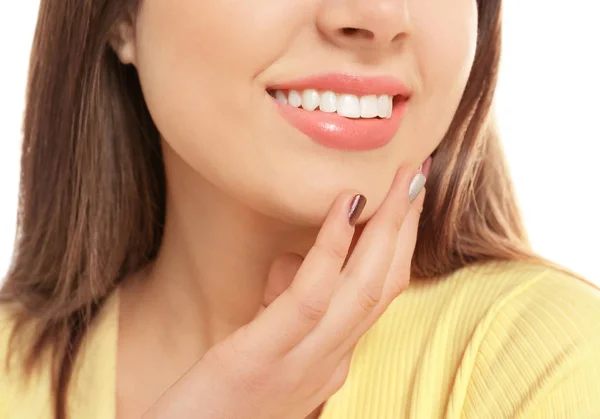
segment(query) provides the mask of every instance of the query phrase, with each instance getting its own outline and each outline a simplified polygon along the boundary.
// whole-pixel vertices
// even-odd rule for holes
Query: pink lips
[[[398,129],[403,115],[406,109],[411,93],[398,79],[391,77],[361,77],[353,75],[334,73],[330,73],[302,79],[287,83],[270,86],[268,90],[303,90],[311,88],[321,91],[333,91],[337,93],[353,94],[358,96],[373,95],[387,95],[394,96],[391,119],[352,119],[340,116],[336,113],[329,113],[318,111],[307,111],[272,99],[278,110],[287,121],[299,130],[317,142],[328,147],[345,150],[368,150],[382,147],[391,141]]]

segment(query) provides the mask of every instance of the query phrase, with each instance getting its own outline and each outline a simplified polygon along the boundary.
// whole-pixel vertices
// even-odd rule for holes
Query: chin
[[[319,228],[323,223],[335,199],[343,192],[361,193],[366,196],[368,201],[361,218],[368,219],[380,205],[386,194],[393,175],[388,177],[377,176],[362,180],[358,177],[346,177],[338,175],[325,178],[313,176],[305,176],[301,182],[278,180],[272,179],[270,183],[257,187],[241,188],[236,194],[245,205],[266,216],[282,222],[296,226]]]

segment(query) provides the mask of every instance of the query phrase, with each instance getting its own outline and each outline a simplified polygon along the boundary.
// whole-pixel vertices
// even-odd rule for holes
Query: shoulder
[[[114,384],[115,380],[118,309],[118,292],[114,292],[105,302],[90,326],[78,351],[69,385],[68,411],[70,417],[84,417],[89,419],[110,417],[114,404]],[[26,374],[23,365],[24,349],[31,345],[35,322],[31,323],[18,334],[18,340],[11,342],[12,333],[15,328],[14,315],[18,309],[14,306],[0,304],[0,419],[15,418],[39,418],[52,416],[54,399],[52,385],[50,349],[43,353],[39,362],[30,374]],[[8,359],[9,349],[13,352]]]
[[[481,328],[495,324],[506,326],[522,326],[524,322],[532,322],[541,327],[557,326],[557,322],[566,323],[567,329],[574,333],[578,330],[585,332],[595,331],[600,326],[600,322],[595,321],[600,311],[600,289],[588,281],[560,268],[531,262],[514,262],[493,262],[467,267],[443,278],[430,281],[421,281],[415,284],[411,292],[406,296],[406,300],[429,298],[443,305],[452,303],[452,310],[446,310],[445,314],[454,316],[460,325],[469,324]],[[469,316],[470,320],[463,318],[465,314]]]
[[[587,345],[592,342],[598,344],[592,337],[600,338],[600,289],[585,280],[558,268],[537,263],[512,261],[508,262],[494,262],[466,267],[440,279],[415,281],[404,294],[395,301],[385,315],[393,323],[399,316],[406,315],[405,307],[411,307],[412,312],[419,312],[423,319],[418,320],[430,327],[438,324],[454,328],[453,339],[472,345],[495,342],[505,344],[510,344],[518,349],[524,349],[514,343],[516,338],[521,338],[534,345],[540,343],[535,340],[552,334],[549,343],[563,344],[578,339]]]
[[[10,369],[20,361],[17,357],[17,351],[11,352],[16,356],[8,357],[11,350],[11,343],[16,324],[16,314],[18,314],[19,308],[16,304],[5,302],[0,302],[0,378],[5,377]]]
[[[465,349],[465,355],[460,367],[463,393],[455,396],[461,401],[456,405],[466,417],[591,417],[592,413],[600,414],[600,305],[600,292],[597,287],[569,273],[550,267],[521,263],[468,270],[471,277],[465,287],[471,288],[471,302],[477,304],[475,297],[477,290],[494,293],[494,298],[485,299],[486,313],[474,326],[473,335]],[[488,281],[499,281],[501,289],[488,285]]]
[[[370,409],[370,417],[396,417],[403,412],[412,417],[478,418],[483,417],[539,418],[552,417],[591,417],[591,412],[600,407],[600,290],[571,274],[545,265],[521,262],[493,262],[477,266],[466,267],[443,278],[413,281],[363,337],[357,346],[353,356],[351,370],[345,385],[331,400],[329,408],[333,410],[354,404],[357,409]],[[368,397],[374,394],[387,394],[385,403],[377,404]],[[570,409],[575,415],[561,415],[560,409]]]
[[[505,302],[513,301],[524,295],[535,296],[542,299],[559,290],[568,294],[576,294],[597,301],[599,293],[598,287],[568,271],[561,268],[539,263],[519,261],[508,261],[506,262],[492,262],[466,267],[438,280],[441,284],[445,283],[450,292],[469,295],[476,294],[478,298],[479,304],[486,305],[491,309],[498,308]]]
[[[498,343],[509,343],[519,349],[525,349],[516,345],[517,338],[521,338],[533,345],[541,344],[535,340],[544,337],[544,347],[551,347],[553,343],[559,346],[569,343],[587,346],[591,343],[600,345],[600,289],[591,283],[565,270],[545,265],[522,262],[504,262],[466,268],[445,279],[454,287],[453,298],[463,296],[467,305],[462,311],[477,311],[482,314],[472,323],[477,329],[471,340],[480,340],[490,344],[492,340]]]
[[[0,419],[16,417],[42,417],[49,412],[50,380],[50,372],[49,363],[41,362],[39,367],[33,370],[30,375],[26,373],[23,363],[26,349],[31,343],[31,332],[33,325],[26,326],[13,341],[13,333],[16,327],[15,316],[20,308],[13,304],[1,303],[0,308]]]

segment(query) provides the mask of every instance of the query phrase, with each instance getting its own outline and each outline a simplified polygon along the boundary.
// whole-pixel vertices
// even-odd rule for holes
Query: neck
[[[171,167],[171,179],[167,201],[167,216],[161,249],[155,263],[150,267],[143,283],[146,305],[152,308],[145,310],[151,318],[154,331],[163,335],[160,340],[171,346],[194,348],[195,356],[200,355],[234,331],[252,320],[262,304],[268,273],[274,259],[284,253],[290,252],[305,256],[316,237],[319,228],[293,225],[267,216],[238,201],[195,173],[189,166],[180,163]]]

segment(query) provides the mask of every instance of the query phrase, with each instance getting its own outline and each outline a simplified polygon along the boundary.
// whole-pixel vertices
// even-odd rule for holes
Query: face
[[[396,169],[403,165],[419,166],[441,141],[454,115],[470,72],[475,52],[477,29],[477,0],[235,0],[142,0],[131,42],[135,64],[148,106],[169,153],[175,156],[167,161],[167,173],[180,164],[221,190],[261,213],[294,223],[315,225],[321,222],[334,198],[343,190],[358,190],[370,200],[362,216],[369,217],[384,199]],[[290,90],[298,90],[303,105],[296,107],[298,99]],[[170,176],[170,186],[179,181]],[[388,109],[389,99],[393,97],[393,107]],[[361,110],[366,118],[355,118]]]

